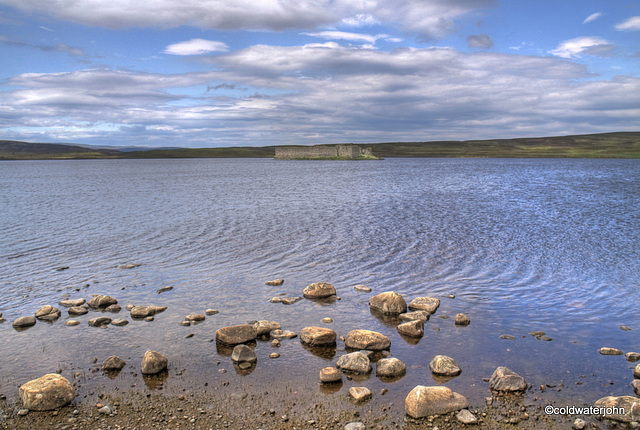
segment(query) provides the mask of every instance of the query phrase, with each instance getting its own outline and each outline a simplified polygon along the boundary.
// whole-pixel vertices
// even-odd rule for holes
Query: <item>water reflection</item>
[[[238,375],[245,376],[246,376],[252,373],[257,367],[257,361],[253,361],[255,362],[243,362],[239,363],[235,362],[233,364],[234,369]]]
[[[320,387],[319,388],[321,392],[327,394],[331,394],[339,392],[343,386],[343,382],[341,381],[335,381],[337,382],[320,383]]]
[[[145,384],[150,390],[161,390],[169,376],[169,371],[165,370],[157,374],[151,375],[142,374],[142,377]]]
[[[311,346],[307,344],[301,343],[301,344],[304,349],[317,357],[322,358],[327,360],[331,360],[335,357],[337,350],[335,346],[327,347]]]

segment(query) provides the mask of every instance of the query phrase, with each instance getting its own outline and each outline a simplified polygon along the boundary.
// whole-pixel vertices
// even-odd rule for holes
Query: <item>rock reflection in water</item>
[[[143,374],[142,376],[145,384],[149,389],[154,391],[162,389],[165,383],[169,376],[169,372],[165,370],[165,371],[152,375],[147,375]]]

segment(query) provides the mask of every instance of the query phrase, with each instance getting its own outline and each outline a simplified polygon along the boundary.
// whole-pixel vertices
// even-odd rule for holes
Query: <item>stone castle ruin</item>
[[[337,145],[325,145],[303,146],[284,146],[276,147],[275,152],[275,159],[289,160],[298,159],[347,159],[370,158],[374,158],[371,147],[363,147],[353,144],[339,144]]]

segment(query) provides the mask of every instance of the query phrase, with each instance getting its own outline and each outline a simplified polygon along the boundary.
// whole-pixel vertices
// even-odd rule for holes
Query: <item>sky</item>
[[[0,139],[36,142],[63,142],[107,146],[202,147],[484,139],[564,135],[640,130],[640,0],[146,0],[0,0]]]

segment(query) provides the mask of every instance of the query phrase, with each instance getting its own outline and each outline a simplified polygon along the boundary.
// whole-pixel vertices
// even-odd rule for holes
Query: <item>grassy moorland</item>
[[[403,142],[360,144],[360,146],[372,147],[374,156],[386,158],[401,157],[534,158],[640,158],[640,132],[616,132],[612,133],[550,137],[457,141]],[[104,149],[88,148],[72,145],[21,142],[0,140],[0,160],[56,159],[155,158],[274,158],[276,146],[255,147],[195,148],[165,149],[123,152],[112,149]]]

